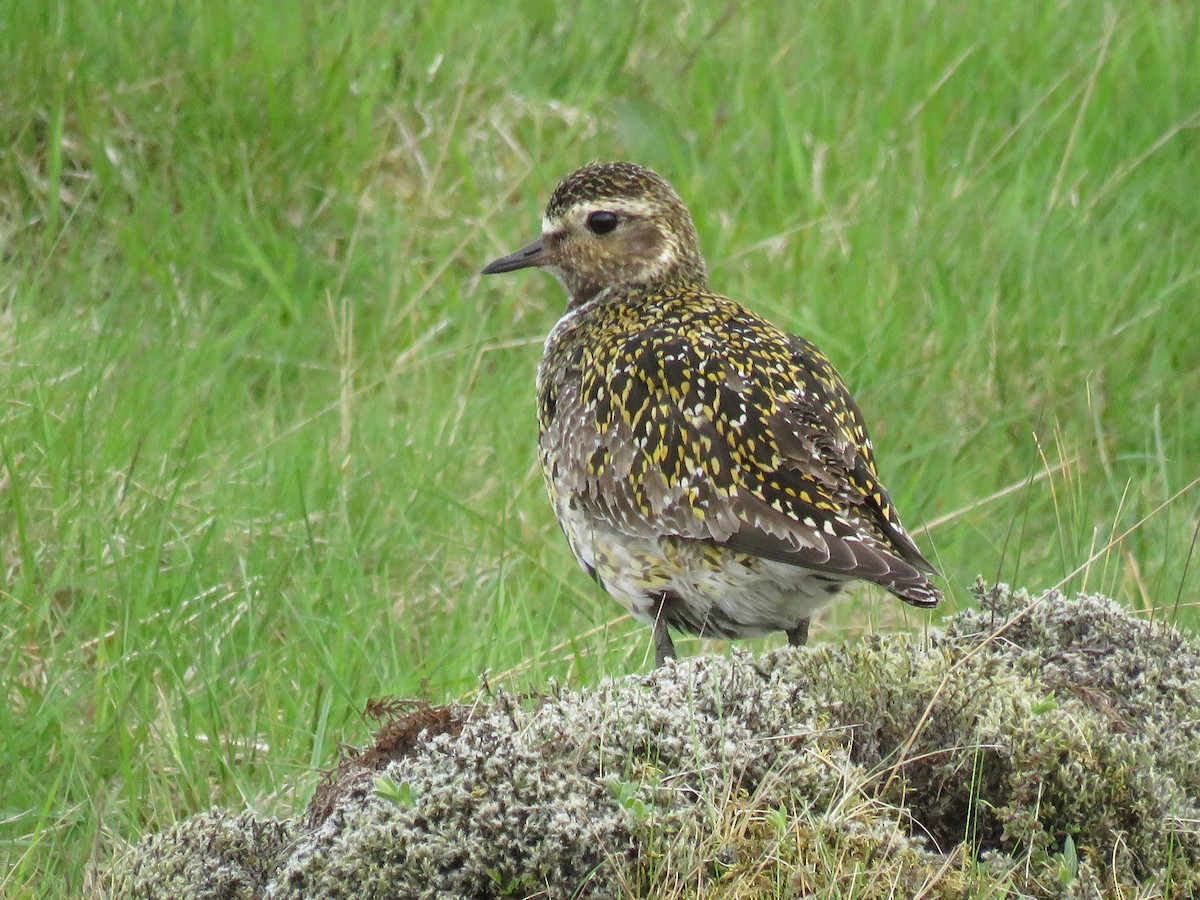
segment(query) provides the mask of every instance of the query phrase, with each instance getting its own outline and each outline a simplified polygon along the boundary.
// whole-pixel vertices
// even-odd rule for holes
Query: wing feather
[[[833,366],[811,343],[780,331],[727,299],[703,294],[704,304],[692,304],[690,317],[669,322],[640,319],[599,359],[579,360],[576,372],[543,365],[540,381],[543,466],[555,466],[558,489],[607,526],[635,536],[711,540],[738,551],[831,574],[874,582],[914,605],[934,606],[939,595],[925,574],[935,572],[904,529],[879,478],[862,415]]]

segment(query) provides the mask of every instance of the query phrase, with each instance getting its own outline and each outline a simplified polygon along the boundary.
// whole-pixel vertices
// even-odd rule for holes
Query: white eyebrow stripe
[[[579,202],[566,211],[563,218],[572,219],[577,217],[581,218],[587,213],[595,211],[607,211],[630,216],[646,217],[651,215],[657,206],[642,200],[633,198],[607,198]]]

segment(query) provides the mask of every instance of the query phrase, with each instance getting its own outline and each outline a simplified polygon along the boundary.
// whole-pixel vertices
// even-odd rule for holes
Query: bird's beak
[[[485,275],[509,272],[524,268],[542,266],[549,262],[549,253],[543,241],[539,239],[515,252],[497,259],[486,266],[481,273]]]

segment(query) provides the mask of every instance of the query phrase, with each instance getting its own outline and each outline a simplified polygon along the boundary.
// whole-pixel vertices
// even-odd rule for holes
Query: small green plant
[[[614,798],[620,806],[632,814],[635,820],[639,822],[645,821],[650,816],[650,807],[640,796],[641,788],[638,784],[624,781],[615,781],[610,784],[610,789]]]
[[[1078,878],[1079,862],[1074,841],[1069,833],[1063,839],[1062,848],[1060,852],[1052,856],[1052,861],[1057,862],[1057,875],[1059,883],[1065,890]]]
[[[790,818],[786,806],[782,803],[766,812],[765,819],[766,823],[777,839],[781,839],[788,833]]]
[[[398,782],[387,776],[376,776],[373,781],[375,793],[379,798],[408,809],[414,805],[414,795],[412,785],[406,781]]]
[[[1059,708],[1059,703],[1055,691],[1050,691],[1043,697],[1032,703],[1030,709],[1034,715],[1041,715],[1055,711]]]

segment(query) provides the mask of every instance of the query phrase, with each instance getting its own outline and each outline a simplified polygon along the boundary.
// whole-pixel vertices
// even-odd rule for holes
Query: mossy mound
[[[982,609],[957,614],[928,645],[905,635],[878,636],[847,645],[684,660],[653,673],[605,682],[595,689],[520,701],[501,695],[467,707],[390,707],[376,746],[346,759],[315,799],[306,823],[209,812],[146,840],[114,865],[107,880],[114,895],[149,897],[563,897],[964,896],[985,888],[990,896],[1194,896],[1200,889],[1200,647],[1167,626],[1137,620],[1103,597],[1027,596],[1002,588],[979,592]]]
[[[119,862],[114,871],[112,896],[211,898],[225,900],[246,900],[263,896],[286,855],[287,849],[299,835],[295,824],[282,820],[260,817],[251,812],[236,814],[213,810],[198,815],[165,832],[147,837],[134,852]]]

